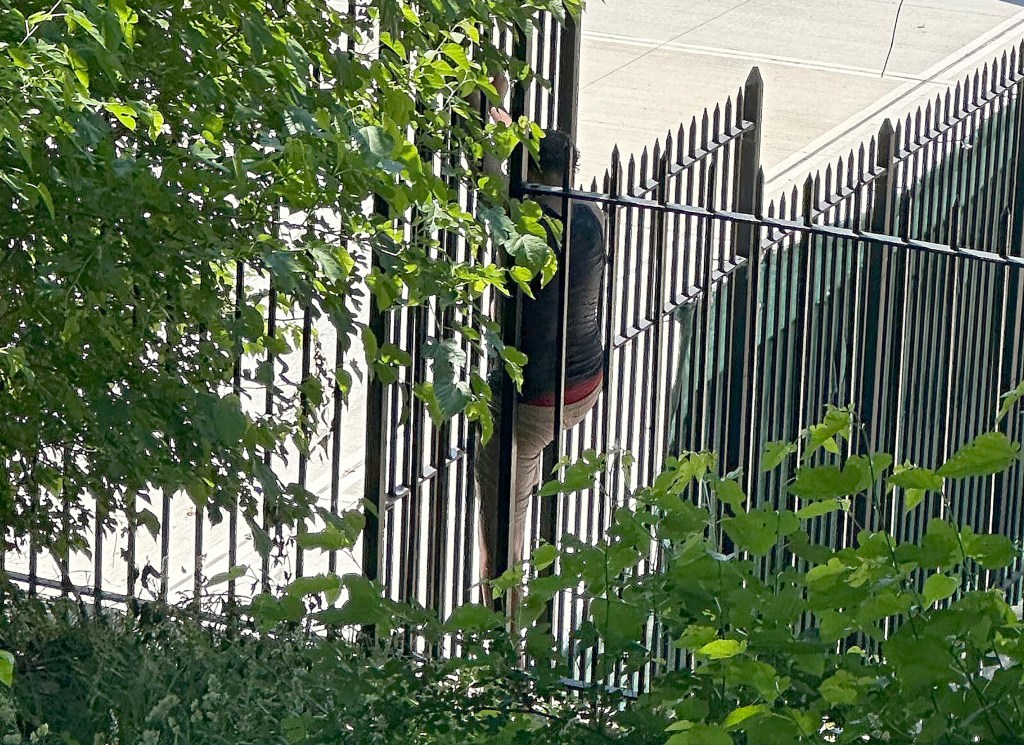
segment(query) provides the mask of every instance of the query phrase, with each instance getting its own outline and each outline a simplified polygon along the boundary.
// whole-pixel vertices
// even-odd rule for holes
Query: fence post
[[[1017,106],[1015,127],[1014,178],[1012,192],[1012,225],[1009,238],[1009,245],[1004,249],[1008,255],[1021,256],[1024,243],[1024,196],[1021,192],[1024,187],[1024,97],[1024,84],[1018,82],[1016,102]],[[1022,50],[1022,59],[1024,59],[1024,50]]]
[[[758,457],[754,449],[757,445],[756,418],[755,362],[757,355],[757,320],[759,312],[760,231],[757,225],[743,225],[751,232],[746,264],[737,269],[735,276],[735,295],[732,319],[733,327],[731,353],[728,427],[725,466],[727,473],[738,467],[745,467],[745,486],[748,494],[752,494],[757,473],[755,466]],[[759,219],[763,216],[764,171],[760,168],[755,178],[753,215]]]
[[[493,575],[500,576],[509,568],[512,506],[516,488],[516,390],[507,376],[502,376],[499,397],[499,420],[496,434],[499,438],[499,450],[497,480],[496,544],[490,547]],[[500,320],[502,341],[504,345],[518,348],[520,341],[521,315],[521,292],[518,287],[512,286],[508,297],[499,298],[497,311]],[[512,199],[521,199],[530,155],[525,147],[520,146],[514,151],[509,164],[509,194]],[[515,81],[512,91],[510,113],[514,121],[524,115],[526,104],[526,90],[522,81]],[[528,60],[527,38],[521,29],[516,29],[513,57],[523,61]],[[482,582],[491,578],[481,577]]]
[[[883,305],[887,305],[887,290],[891,253],[886,247],[875,244],[868,249],[868,283],[865,305],[864,361],[862,399],[860,406],[861,415],[868,417],[870,449],[877,450],[880,446],[880,421],[882,416],[883,352],[884,344],[880,344],[881,320],[885,314]],[[871,206],[869,230],[877,234],[891,234],[894,226],[895,202],[894,164],[895,160],[895,133],[891,122],[887,117],[878,132],[875,167],[879,172],[874,181],[875,185],[873,202]]]
[[[372,581],[381,580],[380,542],[381,536],[386,439],[384,424],[384,385],[377,376],[368,371],[367,379],[364,478],[363,492],[366,523],[363,531],[362,564],[364,577]],[[379,344],[383,344],[386,328],[385,317],[373,293],[369,293],[368,305],[369,318],[367,327]],[[387,206],[380,197],[374,197],[374,211],[378,214],[386,214]],[[371,249],[371,268],[379,268],[379,256],[376,250]],[[341,432],[335,432],[334,436],[339,437]]]
[[[572,13],[566,10],[561,32],[557,78],[558,92],[556,121],[558,130],[566,134],[575,145],[577,126],[579,63],[581,51],[581,37],[578,20]]]
[[[752,127],[740,136],[734,188],[734,207],[737,212],[751,215],[761,211],[761,196],[758,192],[758,176],[760,169],[760,149],[763,94],[763,81],[758,67],[752,67],[744,86],[742,107],[740,112],[743,123],[752,123]],[[747,258],[751,255],[754,241],[759,238],[760,233],[756,225],[743,223],[736,226],[735,241],[737,257]]]
[[[863,316],[864,328],[862,387],[861,400],[858,404],[858,413],[867,419],[869,448],[873,453],[890,447],[892,443],[883,442],[882,429],[886,396],[882,388],[888,377],[885,373],[886,345],[882,336],[882,323],[889,318],[888,307],[891,300],[889,283],[892,252],[888,247],[876,244],[867,247],[867,283]],[[875,161],[872,165],[878,172],[874,180],[875,187],[869,217],[869,230],[876,234],[889,234],[894,230],[895,200],[895,184],[894,171],[896,143],[895,133],[891,121],[887,118],[882,124],[877,137],[877,148]],[[870,530],[873,523],[873,493],[869,493],[866,499],[857,501],[854,514],[856,523]],[[856,218],[859,222],[863,218],[857,214]]]

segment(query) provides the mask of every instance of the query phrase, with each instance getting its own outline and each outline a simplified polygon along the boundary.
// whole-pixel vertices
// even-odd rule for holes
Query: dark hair
[[[535,166],[541,174],[564,174],[568,167],[571,172],[575,170],[577,154],[566,134],[557,130],[544,130],[545,135],[539,142],[539,159]]]

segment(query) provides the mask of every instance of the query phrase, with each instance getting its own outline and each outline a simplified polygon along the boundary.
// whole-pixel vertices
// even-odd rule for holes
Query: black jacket
[[[566,366],[567,371],[566,390],[596,378],[603,371],[603,348],[601,328],[602,286],[605,263],[604,235],[600,213],[594,205],[577,203],[573,205],[570,235],[571,248],[569,266],[568,318],[566,344],[567,349]],[[523,304],[520,350],[530,359],[524,371],[522,398],[525,402],[555,393],[558,356],[556,347],[559,316],[559,274],[542,289],[539,278],[533,281],[534,299],[523,297]],[[546,207],[545,213],[560,217]]]

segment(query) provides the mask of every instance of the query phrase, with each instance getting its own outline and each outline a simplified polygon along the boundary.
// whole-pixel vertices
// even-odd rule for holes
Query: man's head
[[[565,133],[555,130],[545,130],[545,135],[539,142],[539,158],[535,161],[531,159],[528,175],[530,181],[550,186],[562,186],[567,168],[571,174],[575,170],[578,154]]]

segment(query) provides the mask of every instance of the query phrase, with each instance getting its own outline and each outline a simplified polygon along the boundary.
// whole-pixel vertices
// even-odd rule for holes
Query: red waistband
[[[603,372],[597,374],[594,378],[578,383],[565,389],[565,405],[577,403],[588,397],[601,386],[603,379]],[[555,406],[556,393],[552,392],[537,396],[523,402],[529,405],[538,406]]]

